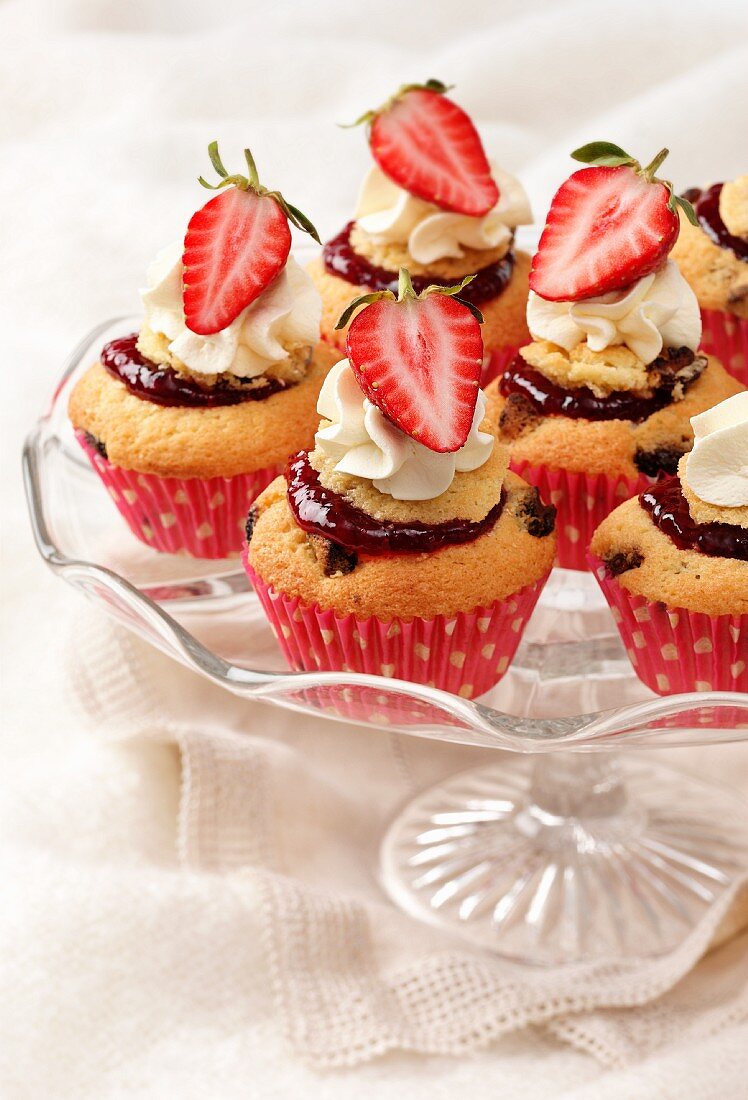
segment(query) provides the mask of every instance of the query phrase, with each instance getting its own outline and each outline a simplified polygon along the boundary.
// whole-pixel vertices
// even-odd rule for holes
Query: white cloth
[[[92,664],[84,643],[110,653],[81,600],[43,570],[31,545],[16,466],[22,436],[47,399],[65,354],[100,319],[135,308],[146,262],[203,198],[194,176],[205,170],[207,141],[218,137],[227,163],[251,142],[262,176],[313,217],[324,237],[342,224],[368,162],[362,134],[336,129],[406,80],[438,76],[458,84],[457,97],[476,116],[490,152],[525,180],[535,210],[542,213],[575,145],[604,136],[645,157],[667,140],[674,150],[667,168],[679,187],[735,175],[744,169],[734,131],[748,71],[744,37],[748,14],[732,3],[632,3],[614,11],[591,0],[569,3],[480,0],[456,10],[448,3],[407,6],[384,0],[361,23],[343,3],[295,4],[98,4],[91,0],[7,0],[0,10],[0,92],[6,107],[0,187],[3,247],[0,323],[5,341],[2,370],[4,683],[2,981],[0,1091],[4,1097],[234,1096],[395,1097],[524,1097],[711,1098],[745,1095],[740,940],[715,953],[675,990],[646,1010],[608,1010],[554,1024],[558,1038],[532,1027],[483,1047],[506,1029],[482,1007],[470,1017],[465,1041],[429,1045],[414,1027],[416,1001],[391,1002],[447,975],[458,998],[465,967],[488,967],[485,959],[394,912],[370,878],[372,846],[392,811],[410,792],[481,757],[475,753],[299,719],[230,698],[120,636],[121,658],[95,686],[95,736],[65,696],[70,666],[80,686]],[[309,1020],[347,1025],[347,1066],[368,1022],[360,1013],[373,1013],[384,1058],[322,1075],[337,1060],[325,1030],[309,1030]],[[747,784],[743,749],[669,753],[683,766]],[[209,778],[240,770],[249,798],[227,805]],[[470,1059],[440,1055],[477,1045]],[[395,1007],[412,1030],[393,1026]],[[447,1023],[466,1018],[444,1007]]]

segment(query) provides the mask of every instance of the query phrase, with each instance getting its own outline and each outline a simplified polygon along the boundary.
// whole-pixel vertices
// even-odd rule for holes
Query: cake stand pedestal
[[[392,899],[410,914],[518,962],[547,965],[652,956],[672,951],[748,864],[748,806],[736,795],[643,758],[571,752],[507,759],[456,775],[416,796],[396,817],[385,836],[381,852],[381,882]]]

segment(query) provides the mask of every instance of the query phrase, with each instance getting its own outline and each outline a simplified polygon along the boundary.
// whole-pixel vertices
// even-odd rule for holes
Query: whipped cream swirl
[[[722,507],[748,507],[748,392],[740,392],[708,410],[691,418],[694,435],[694,446],[687,459],[686,474],[689,487],[703,502]]]
[[[687,347],[694,351],[698,348],[701,336],[701,322],[698,300],[674,261],[669,260],[656,271],[638,280],[627,289],[578,301],[551,302],[530,291],[527,309],[528,327],[534,339],[548,341],[570,351],[584,340],[592,351],[599,352],[613,345],[626,345],[646,365],[661,355],[663,347]]]
[[[176,242],[158,253],[147,272],[147,288],[141,291],[146,323],[151,330],[167,337],[170,353],[191,370],[202,375],[232,374],[244,378],[253,378],[263,374],[273,365],[287,359],[292,348],[313,345],[318,341],[321,315],[321,299],[311,279],[290,256],[284,268],[270,285],[226,328],[213,335],[198,335],[186,327],[182,301],[182,243]]]
[[[430,500],[445,492],[451,484],[456,472],[472,471],[483,465],[491,455],[494,444],[494,435],[480,431],[479,426],[485,415],[486,397],[480,390],[469,436],[462,448],[452,453],[437,453],[417,442],[390,422],[363,394],[348,361],[344,359],[333,367],[323,385],[318,401],[318,413],[331,423],[318,431],[315,437],[316,448],[335,462],[335,471],[371,480],[378,491],[399,500]]]
[[[518,179],[491,163],[492,174],[499,188],[500,197],[495,207],[481,218],[446,211],[407,192],[392,181],[376,166],[370,170],[362,185],[356,210],[356,222],[375,244],[393,244],[407,247],[408,254],[418,263],[427,264],[446,258],[462,258],[465,249],[492,250],[503,247],[508,251],[515,226],[532,223],[532,213],[526,193]]]

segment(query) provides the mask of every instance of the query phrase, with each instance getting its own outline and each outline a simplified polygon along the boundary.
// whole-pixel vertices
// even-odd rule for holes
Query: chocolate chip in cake
[[[696,355],[688,346],[678,348],[663,348],[661,355],[656,358],[647,370],[650,386],[654,389],[665,387],[670,389],[674,400],[681,400],[689,386],[701,375],[707,364],[707,359],[702,355]]]
[[[259,511],[255,504],[249,508],[245,529],[247,543],[248,545],[251,541],[256,523],[259,516]]]
[[[650,477],[655,478],[662,472],[673,476],[677,471],[678,464],[681,458],[689,449],[687,445],[670,444],[661,446],[650,450],[637,449],[634,458],[635,465],[640,472]]]
[[[357,554],[319,535],[308,533],[307,538],[314,555],[324,574],[329,577],[350,574],[355,568],[358,561]]]
[[[524,492],[518,504],[516,513],[528,532],[532,537],[541,538],[545,537],[553,531],[555,526],[556,508],[552,505],[544,504],[537,488],[532,488]]]
[[[522,393],[512,393],[507,397],[499,419],[499,430],[502,440],[512,441],[536,427],[541,418],[530,402]]]
[[[108,456],[105,444],[92,434],[88,432],[84,432],[84,437],[88,446],[96,450],[104,459],[108,459]]]
[[[611,575],[617,576],[632,569],[640,567],[644,560],[644,556],[640,551],[633,549],[634,550],[623,551],[613,555],[605,560],[605,565]]]

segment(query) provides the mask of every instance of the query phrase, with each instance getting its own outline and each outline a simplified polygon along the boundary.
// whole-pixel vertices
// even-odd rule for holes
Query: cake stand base
[[[613,759],[607,756],[568,752],[502,761],[459,774],[416,796],[393,821],[384,839],[381,854],[382,884],[392,899],[410,915],[441,927],[512,960],[529,964],[552,965],[653,956],[671,951],[748,865],[748,806],[737,795],[641,758]]]

